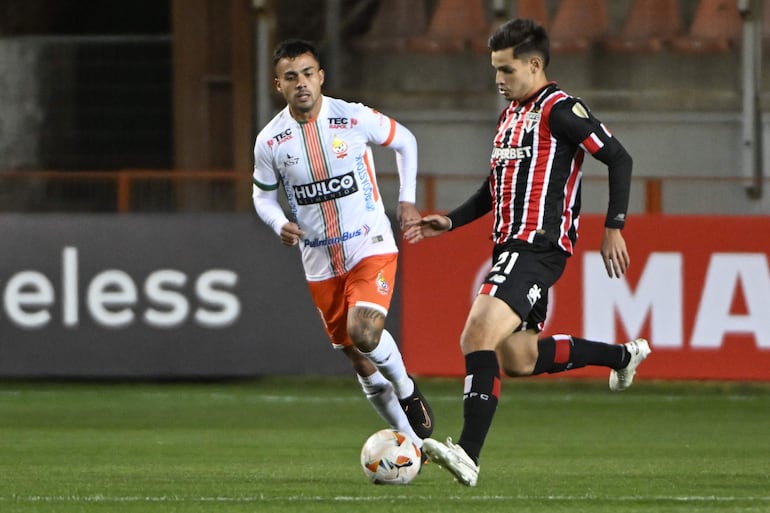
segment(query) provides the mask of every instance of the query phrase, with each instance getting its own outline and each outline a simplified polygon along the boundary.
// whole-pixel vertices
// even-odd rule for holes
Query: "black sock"
[[[568,370],[580,368],[589,365],[603,366],[615,369],[624,368],[630,359],[630,355],[622,345],[610,344],[582,339],[565,335],[555,335],[538,341],[538,357],[533,374],[550,373],[556,373]]]
[[[500,371],[495,351],[477,351],[465,355],[466,371],[463,406],[464,414],[464,425],[458,443],[477,464],[480,453],[494,416],[500,393]]]

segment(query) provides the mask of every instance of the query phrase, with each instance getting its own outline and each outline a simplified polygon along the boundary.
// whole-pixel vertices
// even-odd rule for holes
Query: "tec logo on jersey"
[[[358,122],[356,118],[336,117],[329,117],[328,120],[330,129],[344,129],[350,127],[356,126]]]
[[[267,142],[268,146],[271,148],[277,143],[279,145],[292,139],[293,137],[291,128],[287,128],[287,129],[271,137]]]

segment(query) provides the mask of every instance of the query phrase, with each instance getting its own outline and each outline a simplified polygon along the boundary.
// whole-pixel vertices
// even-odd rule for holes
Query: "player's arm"
[[[492,201],[489,176],[477,191],[462,204],[445,215],[432,214],[424,217],[417,223],[413,223],[404,234],[405,239],[412,243],[418,242],[424,238],[436,236],[469,223],[488,213],[492,208]]]
[[[607,273],[611,277],[619,277],[624,275],[630,263],[630,257],[621,231],[625,225],[630,194],[631,177],[633,162],[631,157],[623,146],[580,100],[569,100],[561,103],[554,107],[551,116],[551,129],[556,137],[563,137],[582,148],[607,166],[609,182],[609,199],[605,221],[605,230],[603,238],[601,252]]]
[[[264,223],[268,225],[279,237],[284,245],[293,246],[298,244],[300,239],[304,234],[297,224],[289,220],[284,213],[282,208],[277,198],[277,183],[273,186],[266,186],[266,184],[259,183],[255,180],[253,186],[253,202],[257,213]]]
[[[630,264],[630,256],[622,232],[626,218],[629,199],[632,167],[632,159],[620,142],[615,137],[608,137],[603,147],[592,155],[607,165],[609,182],[609,197],[608,208],[605,220],[605,228],[602,241],[601,254],[609,277],[622,277]]]
[[[399,203],[397,213],[398,220],[403,230],[407,225],[420,219],[420,214],[415,205],[416,201],[416,189],[418,150],[416,138],[410,130],[393,119],[378,113],[387,125],[387,134],[381,145],[392,149],[395,153],[400,186],[399,191]]]
[[[269,163],[269,157],[257,149],[255,153],[255,164],[253,176],[253,202],[257,213],[264,223],[272,229],[280,238],[283,244],[291,246],[298,244],[303,233],[297,224],[290,221],[286,216],[278,200],[278,193],[279,185],[274,171]],[[259,141],[256,147],[259,148]]]
[[[580,147],[607,166],[609,181],[609,200],[604,227],[620,229],[624,227],[629,202],[632,167],[633,163],[631,157],[623,146],[598,119],[594,117],[585,105],[578,99],[564,101],[554,106],[551,115],[551,132],[558,138],[563,138]]]

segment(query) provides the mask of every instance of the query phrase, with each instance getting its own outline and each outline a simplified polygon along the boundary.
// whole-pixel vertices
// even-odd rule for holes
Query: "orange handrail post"
[[[425,212],[428,213],[434,213],[436,205],[436,176],[432,175],[424,175],[424,182],[425,188],[424,192]]]
[[[660,214],[662,211],[662,179],[658,178],[648,178],[645,182],[645,212],[649,214]]]
[[[118,171],[117,190],[117,211],[121,213],[126,213],[130,211],[131,201],[131,173],[127,171]]]

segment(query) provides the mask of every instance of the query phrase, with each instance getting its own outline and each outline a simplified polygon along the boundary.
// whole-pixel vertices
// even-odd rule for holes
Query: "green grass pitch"
[[[443,512],[770,512],[770,384],[690,383],[646,382],[641,375],[629,391],[614,395],[602,383],[590,380],[505,380],[497,415],[482,456],[478,487],[463,488],[435,465],[427,465],[415,481],[406,486],[374,486],[367,481],[358,464],[360,446],[370,434],[384,426],[365,401],[354,377],[346,378],[276,378],[234,383],[111,384],[0,382],[0,509],[3,513],[134,512]],[[436,413],[436,437],[458,436],[462,418],[461,379],[424,379],[419,382]]]

